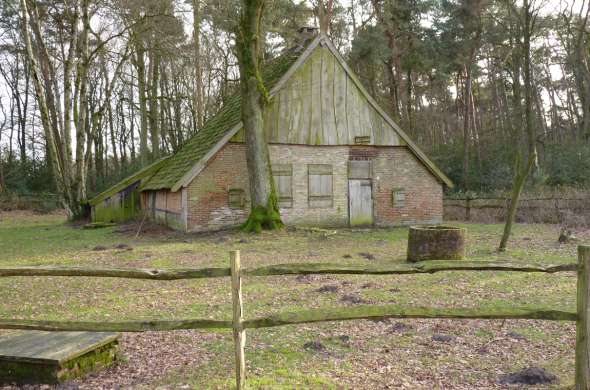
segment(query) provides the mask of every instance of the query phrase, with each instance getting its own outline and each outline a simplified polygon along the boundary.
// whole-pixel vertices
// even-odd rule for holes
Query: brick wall
[[[404,147],[329,146],[281,145],[270,145],[271,161],[276,164],[293,164],[293,208],[281,208],[282,220],[287,224],[326,226],[346,226],[348,222],[348,159],[372,159],[373,165],[374,223],[378,226],[391,226],[418,223],[438,223],[442,221],[442,186],[418,160]],[[245,153],[245,144],[229,143],[210,160],[207,167],[192,181],[187,190],[187,220],[188,230],[195,231],[215,230],[243,223],[249,214],[249,192]],[[307,164],[330,164],[333,168],[333,205],[328,208],[308,208],[308,177]],[[243,189],[245,197],[245,208],[239,209],[229,207],[229,189]],[[393,189],[403,190],[405,197],[405,207],[394,207],[392,193]]]
[[[442,186],[430,172],[407,148],[399,147],[381,147],[378,154],[373,160],[373,186],[374,208],[374,225],[381,226],[438,223],[442,222],[443,209],[442,202]],[[393,201],[393,190],[399,191],[405,195],[404,207],[396,207]]]

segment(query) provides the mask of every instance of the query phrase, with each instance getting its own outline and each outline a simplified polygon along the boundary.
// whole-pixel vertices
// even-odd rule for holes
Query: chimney
[[[303,26],[298,29],[296,38],[295,43],[295,47],[291,49],[295,51],[300,51],[304,49],[310,41],[314,39],[318,34],[319,30],[317,27],[309,26]]]

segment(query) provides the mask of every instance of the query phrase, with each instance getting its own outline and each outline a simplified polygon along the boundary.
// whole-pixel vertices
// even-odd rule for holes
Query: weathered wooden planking
[[[321,100],[321,65],[322,63],[321,50],[317,50],[308,61],[311,61],[311,92],[310,96],[311,112],[311,126],[308,141],[308,145],[320,145],[324,143],[323,136]]]
[[[321,88],[322,120],[323,131],[322,144],[336,145],[337,143],[336,121],[334,115],[334,84],[335,80],[334,76],[335,58],[326,48],[321,50],[322,55]]]
[[[347,144],[349,139],[347,121],[347,108],[346,104],[347,88],[347,77],[348,77],[339,64],[335,60],[334,77],[334,104],[335,126],[337,136],[336,140],[339,145]]]
[[[316,145],[355,145],[355,136],[370,136],[370,145],[402,145],[398,133],[371,104],[337,59],[327,47],[318,47],[302,65],[292,74],[290,78],[274,96],[265,108],[264,117],[265,134],[269,143]],[[242,129],[231,140],[235,142],[244,142],[244,136]]]
[[[119,336],[117,333],[107,332],[57,332],[35,331],[21,331],[8,334],[0,338],[0,360],[5,361],[16,361],[51,364],[59,365],[106,345],[115,342]]]
[[[116,358],[116,353],[118,334],[101,332],[50,332],[30,330],[10,333],[0,337],[0,383],[30,383],[35,384],[46,383],[53,384],[80,377],[88,373],[110,365]]]

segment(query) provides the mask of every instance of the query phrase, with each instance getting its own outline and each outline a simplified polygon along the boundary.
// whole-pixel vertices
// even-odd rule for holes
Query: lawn
[[[566,388],[573,384],[575,332],[574,323],[520,320],[499,321],[469,320],[393,320],[385,321],[352,321],[281,327],[247,331],[246,353],[249,388],[403,388],[443,389],[503,388],[499,383],[501,376],[532,366],[544,368],[559,379],[549,388]],[[374,265],[405,261],[407,229],[341,230],[329,236],[307,230],[290,230],[252,235],[234,231],[203,235],[180,234],[150,225],[136,238],[136,224],[88,231],[65,223],[63,216],[16,212],[0,214],[0,265],[72,265],[162,268],[228,266],[228,250],[240,249],[243,267],[290,262],[339,262],[345,264]],[[575,273],[543,274],[496,272],[448,272],[429,275],[385,276],[334,276],[330,275],[244,278],[244,316],[250,317],[314,307],[343,306],[364,303],[449,307],[541,306],[575,311]],[[191,318],[231,319],[231,299],[229,278],[165,282],[116,279],[48,277],[24,278],[0,278],[0,317],[57,320],[117,320]],[[123,335],[120,364],[76,383],[81,388],[115,387],[147,389],[156,388],[229,388],[233,382],[233,342],[229,331],[175,331]],[[579,241],[563,245],[557,244],[558,225],[516,225],[509,252],[495,253],[502,225],[463,224],[468,230],[468,257],[473,260],[503,260],[558,264],[576,262],[576,245],[590,241],[590,231],[576,231]]]

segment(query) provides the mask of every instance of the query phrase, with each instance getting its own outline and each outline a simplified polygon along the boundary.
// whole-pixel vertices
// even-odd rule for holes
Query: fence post
[[[244,352],[246,335],[243,326],[243,309],[241,288],[240,255],[240,251],[230,251],[230,264],[231,276],[233,319],[233,336],[235,352],[236,372],[236,388],[240,390],[244,389],[245,383],[245,357]]]
[[[579,246],[578,249],[577,312],[576,334],[575,373],[576,390],[590,390],[590,328],[589,316],[590,292],[590,246]]]

